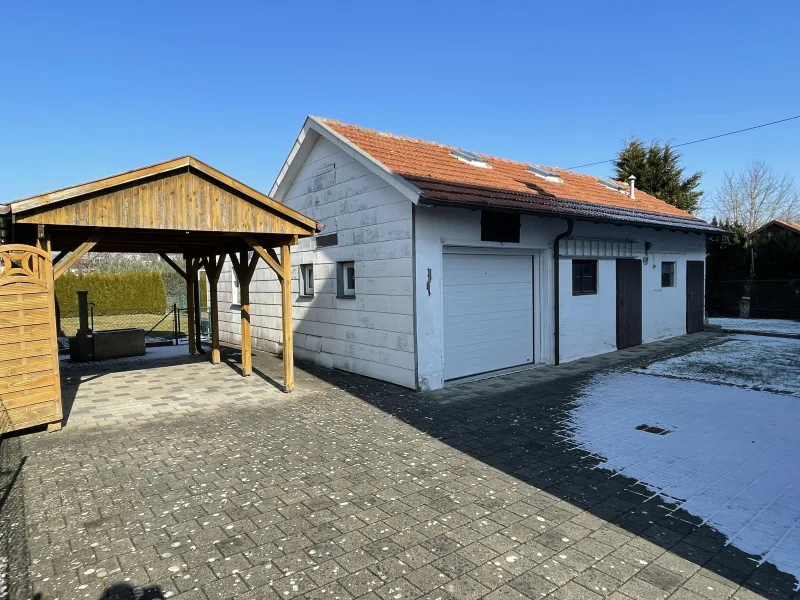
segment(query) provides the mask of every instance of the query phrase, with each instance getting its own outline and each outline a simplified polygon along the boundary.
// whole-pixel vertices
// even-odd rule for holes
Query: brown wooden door
[[[616,264],[617,296],[617,349],[621,349],[642,344],[642,265],[640,259],[617,259]]]
[[[692,333],[703,331],[704,327],[704,261],[687,261],[686,266],[686,325],[687,333]]]

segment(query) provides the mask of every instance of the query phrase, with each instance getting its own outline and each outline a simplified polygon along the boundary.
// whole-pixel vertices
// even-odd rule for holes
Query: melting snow
[[[601,466],[637,480],[666,500],[701,518],[728,538],[728,542],[745,552],[756,555],[800,579],[800,401],[794,397],[684,380],[618,372],[598,375],[592,379],[569,418],[574,437],[581,447],[605,460]],[[668,435],[655,435],[635,429],[644,422],[671,430]]]
[[[720,327],[724,330],[768,333],[791,334],[800,335],[800,321],[773,319],[756,319],[734,318],[709,318],[709,323]]]
[[[653,375],[663,375],[685,379],[725,383],[762,390],[764,389],[789,393],[800,396],[800,340],[747,335],[736,335],[724,343],[682,356],[659,362],[636,371]]]

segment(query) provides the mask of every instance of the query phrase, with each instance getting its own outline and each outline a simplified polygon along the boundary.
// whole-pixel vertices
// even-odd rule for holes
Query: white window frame
[[[677,279],[677,261],[662,261],[661,266],[661,288],[672,288],[676,287]],[[672,276],[670,285],[664,285],[664,268],[666,264],[672,264]]]
[[[232,298],[231,303],[234,305],[241,305],[241,288],[235,269],[231,268],[231,288]]]
[[[355,270],[355,261],[345,261],[338,263],[337,275],[338,279],[338,297],[343,298],[356,298],[355,281],[356,277]],[[353,288],[350,287],[347,275],[347,271],[349,268],[353,268]]]
[[[314,295],[314,279],[313,274],[314,268],[314,264],[302,264],[300,267],[300,291],[302,296],[313,297]]]

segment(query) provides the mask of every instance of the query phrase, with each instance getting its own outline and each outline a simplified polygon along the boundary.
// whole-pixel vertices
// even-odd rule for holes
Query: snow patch
[[[678,357],[655,363],[645,368],[635,370],[642,373],[703,381],[725,383],[752,389],[778,391],[800,396],[800,340],[747,335],[736,335],[726,342]]]
[[[745,552],[755,555],[800,579],[800,402],[794,397],[712,384],[631,373],[614,372],[594,376],[570,414],[569,424],[575,441],[585,450],[601,458],[601,466],[639,481],[664,499],[699,517],[727,537],[728,542]],[[635,429],[644,422],[672,430],[669,435],[654,435]]]
[[[768,333],[789,334],[800,335],[800,321],[773,319],[756,319],[734,318],[709,318],[709,323],[728,331],[742,331]]]

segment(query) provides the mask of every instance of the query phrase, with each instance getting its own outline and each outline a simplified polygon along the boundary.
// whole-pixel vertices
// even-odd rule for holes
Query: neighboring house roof
[[[768,229],[775,226],[783,228],[793,233],[800,234],[800,223],[793,223],[781,220],[773,220],[751,232],[750,237],[756,236]]]
[[[475,166],[453,156],[458,149],[445,145],[376,131],[317,117],[310,116],[272,191],[274,197],[281,200],[279,189],[307,132],[312,130],[336,139],[341,147],[372,162],[379,170],[378,174],[389,181],[414,201],[430,204],[446,204],[475,208],[484,207],[554,216],[571,216],[581,219],[715,233],[721,230],[690,214],[638,189],[633,199],[600,183],[597,177],[576,173],[553,167],[544,167],[558,175],[560,181],[551,181],[528,171],[530,164],[477,154],[486,166]],[[627,190],[627,184],[615,182]]]

